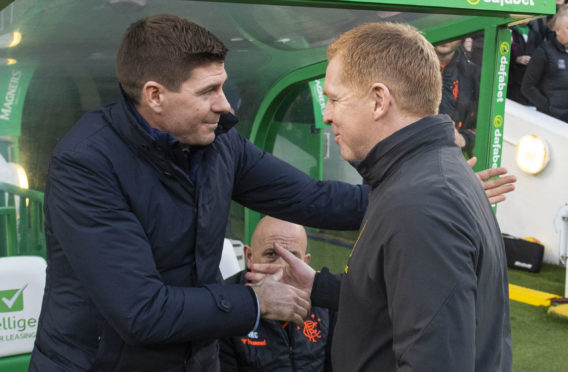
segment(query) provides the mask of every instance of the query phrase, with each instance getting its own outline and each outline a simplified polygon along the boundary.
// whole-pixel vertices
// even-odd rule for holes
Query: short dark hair
[[[223,62],[228,51],[227,47],[214,35],[203,27],[176,15],[166,14],[158,14],[139,20],[130,25],[125,34],[118,52],[116,66],[116,72],[118,80],[126,94],[134,103],[138,104],[142,88],[147,81],[153,80],[163,85],[171,91],[178,91],[182,83],[190,77],[193,68],[213,62]]]

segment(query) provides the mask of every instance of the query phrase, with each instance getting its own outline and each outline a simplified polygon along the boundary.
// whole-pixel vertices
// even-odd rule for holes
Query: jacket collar
[[[566,54],[568,48],[567,48],[557,40],[556,35],[554,35],[551,40],[551,44],[562,53]]]
[[[364,182],[374,188],[406,160],[431,148],[450,146],[455,146],[454,126],[448,115],[436,115],[423,118],[416,122],[403,128],[376,144],[362,161],[352,163],[364,179]]]

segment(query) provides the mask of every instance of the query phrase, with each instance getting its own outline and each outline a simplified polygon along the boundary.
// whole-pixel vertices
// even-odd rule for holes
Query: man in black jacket
[[[439,62],[433,47],[415,28],[405,24],[377,23],[360,26],[343,34],[329,46],[324,93],[329,97],[323,120],[331,126],[344,159],[352,162],[372,190],[365,215],[338,289],[327,270],[317,274],[287,251],[274,247],[289,264],[283,279],[311,293],[312,305],[338,306],[338,316],[332,343],[332,368],[337,371],[497,371],[510,372],[512,360],[507,271],[503,240],[495,217],[482,188],[454,142],[452,119],[445,115],[437,115],[441,90]]]
[[[455,124],[456,130],[456,141],[468,157],[472,157],[475,143],[476,126],[480,77],[480,68],[465,55],[461,40],[456,40],[436,45],[435,50],[440,62],[440,66],[442,77],[442,96],[439,108],[439,114],[448,114]]]
[[[329,350],[333,323],[334,312],[324,308],[312,307],[305,322],[299,325],[293,323],[267,319],[262,319],[257,329],[247,334],[220,339],[220,350],[221,368],[223,372],[282,371],[322,372],[330,370]],[[244,252],[247,265],[258,264],[286,265],[285,261],[281,259],[275,251],[274,244],[279,245],[307,264],[310,259],[310,254],[306,253],[307,245],[307,234],[303,226],[266,216],[258,223],[252,236],[250,246],[245,245]],[[246,284],[245,270],[224,281],[231,284]]]
[[[568,5],[561,5],[553,18],[549,21],[549,26],[554,32],[550,39],[541,44],[534,53],[527,67],[522,83],[522,91],[529,101],[540,111],[564,121],[568,122],[568,16]]]
[[[523,24],[516,25],[511,28],[512,33],[511,54],[511,62],[509,71],[509,75],[507,91],[507,98],[511,99],[524,105],[528,105],[529,101],[521,92],[522,81],[528,65],[531,59],[533,54],[538,47],[544,40],[546,29],[543,17]]]

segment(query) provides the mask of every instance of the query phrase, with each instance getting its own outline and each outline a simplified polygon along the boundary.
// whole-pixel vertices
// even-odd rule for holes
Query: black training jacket
[[[220,347],[221,372],[228,372],[330,372],[329,350],[331,345],[331,338],[333,323],[334,311],[318,307],[312,307],[310,313],[302,327],[293,323],[277,321],[262,318],[256,331],[241,335],[220,339]],[[226,280],[227,283],[245,283],[244,271]]]
[[[503,240],[495,216],[482,187],[454,141],[454,128],[446,114],[424,118],[400,130],[378,143],[356,168],[372,189],[366,213],[341,283],[337,323],[334,331],[331,356],[333,371],[431,372],[436,371],[507,372],[511,370],[511,342],[507,271]]]
[[[552,40],[546,41],[535,51],[528,66],[523,79],[522,88],[522,92],[531,103],[536,106],[539,111],[568,122],[568,54],[565,47],[557,41],[555,37]]]

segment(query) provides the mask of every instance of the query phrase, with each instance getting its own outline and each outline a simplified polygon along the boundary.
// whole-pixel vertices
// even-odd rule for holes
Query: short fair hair
[[[179,16],[168,14],[159,14],[142,19],[130,25],[125,34],[118,52],[116,66],[116,72],[118,80],[126,94],[134,103],[138,104],[142,88],[147,81],[155,81],[165,86],[169,90],[178,92],[183,82],[190,78],[191,73],[194,68],[214,62],[223,62],[228,51],[225,45],[214,35],[204,28]]]
[[[441,77],[439,60],[433,47],[416,28],[406,24],[383,22],[362,25],[344,33],[328,47],[328,60],[335,58],[340,58],[343,66],[341,80],[362,95],[373,83],[378,82],[384,83],[389,89],[402,111],[412,115],[425,116],[437,114],[441,98]]]
[[[548,23],[548,28],[552,30],[554,30],[557,26],[558,22],[561,17],[568,17],[568,4],[562,4],[558,9],[556,13],[550,20]]]

